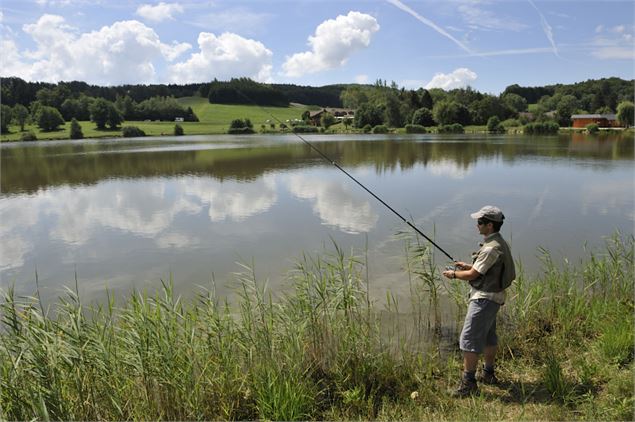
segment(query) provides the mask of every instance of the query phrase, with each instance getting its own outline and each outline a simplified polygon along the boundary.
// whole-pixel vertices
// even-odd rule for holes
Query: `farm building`
[[[351,109],[337,108],[325,108],[320,110],[314,111],[309,112],[309,119],[311,123],[316,126],[320,126],[320,119],[324,113],[329,113],[335,117],[339,122],[345,118],[353,119],[355,111]]]
[[[590,124],[596,124],[600,127],[619,127],[621,126],[616,117],[616,114],[575,114],[570,117],[574,128],[583,128]]]

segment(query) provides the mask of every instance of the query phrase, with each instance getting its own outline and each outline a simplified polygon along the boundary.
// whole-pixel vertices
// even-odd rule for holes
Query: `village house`
[[[309,112],[309,120],[310,124],[316,126],[320,126],[321,118],[324,113],[328,113],[334,116],[337,121],[339,122],[346,118],[353,119],[355,111],[353,109],[337,108],[322,108],[324,109]]]
[[[589,124],[596,124],[600,127],[621,127],[621,125],[617,119],[616,114],[575,114],[571,116],[572,123],[573,122],[572,126],[575,128],[585,128]]]

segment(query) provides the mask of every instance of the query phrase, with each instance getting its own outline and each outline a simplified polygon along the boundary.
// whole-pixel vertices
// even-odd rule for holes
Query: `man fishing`
[[[478,380],[486,384],[496,384],[498,381],[495,375],[494,365],[498,341],[496,330],[496,317],[500,306],[504,304],[506,296],[505,290],[516,277],[514,263],[509,246],[499,233],[505,217],[500,209],[494,206],[485,206],[470,216],[477,221],[478,232],[483,236],[483,242],[478,252],[473,253],[473,263],[455,262],[455,270],[447,270],[442,273],[447,278],[467,281],[471,287],[468,308],[460,338],[460,348],[463,352],[464,370],[459,387],[452,395],[456,397],[465,397],[478,392],[476,372],[479,355],[484,354],[484,365]]]

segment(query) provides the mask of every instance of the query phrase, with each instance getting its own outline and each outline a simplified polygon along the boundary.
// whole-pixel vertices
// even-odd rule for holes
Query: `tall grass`
[[[72,289],[52,309],[45,309],[36,297],[18,298],[11,289],[2,293],[0,344],[0,419],[104,420],[155,419],[167,420],[254,419],[287,420],[326,419],[528,419],[619,419],[632,417],[633,323],[633,238],[615,236],[607,242],[605,252],[592,254],[586,264],[558,266],[545,252],[545,272],[535,280],[520,276],[502,312],[500,376],[506,383],[503,388],[487,387],[483,396],[463,401],[451,399],[446,393],[458,376],[460,364],[459,350],[443,351],[435,344],[422,346],[420,332],[437,330],[443,323],[435,312],[439,297],[452,289],[442,284],[427,249],[415,241],[406,247],[411,284],[413,322],[385,324],[380,310],[369,299],[365,262],[335,247],[333,252],[317,256],[302,255],[289,277],[290,289],[283,297],[275,297],[248,266],[235,278],[239,304],[230,306],[213,288],[201,292],[195,302],[186,304],[173,294],[170,281],[155,295],[137,291],[119,305],[110,296],[104,305],[86,305]]]

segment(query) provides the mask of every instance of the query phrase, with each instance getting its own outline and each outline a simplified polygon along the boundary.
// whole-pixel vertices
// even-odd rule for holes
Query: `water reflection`
[[[361,198],[362,192],[357,189],[353,194],[351,190],[352,186],[343,184],[341,180],[320,180],[319,175],[296,174],[289,177],[288,184],[290,192],[299,198],[310,200],[313,205],[313,210],[320,218],[324,224],[334,226],[347,233],[354,234],[368,232],[375,226],[378,216],[371,206],[367,198]]]
[[[193,137],[184,142],[174,140],[94,141],[1,145],[0,248],[0,281],[3,288],[14,282],[22,293],[32,293],[28,286],[37,267],[42,285],[54,289],[68,283],[78,266],[83,284],[91,291],[99,292],[107,281],[124,289],[142,282],[157,282],[173,272],[183,292],[207,281],[212,271],[218,280],[230,279],[238,256],[255,261],[276,283],[291,266],[290,260],[303,251],[316,251],[332,237],[343,247],[365,245],[365,234],[369,239],[368,257],[373,264],[374,288],[399,288],[403,271],[399,260],[404,246],[394,240],[395,231],[403,228],[398,220],[369,195],[300,142],[285,136],[240,138]],[[633,140],[622,138],[449,136],[339,137],[312,136],[311,141],[406,216],[411,216],[426,233],[436,232],[444,248],[465,259],[479,239],[467,212],[490,202],[502,206],[510,219],[503,229],[529,270],[537,247],[544,246],[573,258],[585,242],[597,244],[614,230],[631,231],[634,219]]]

